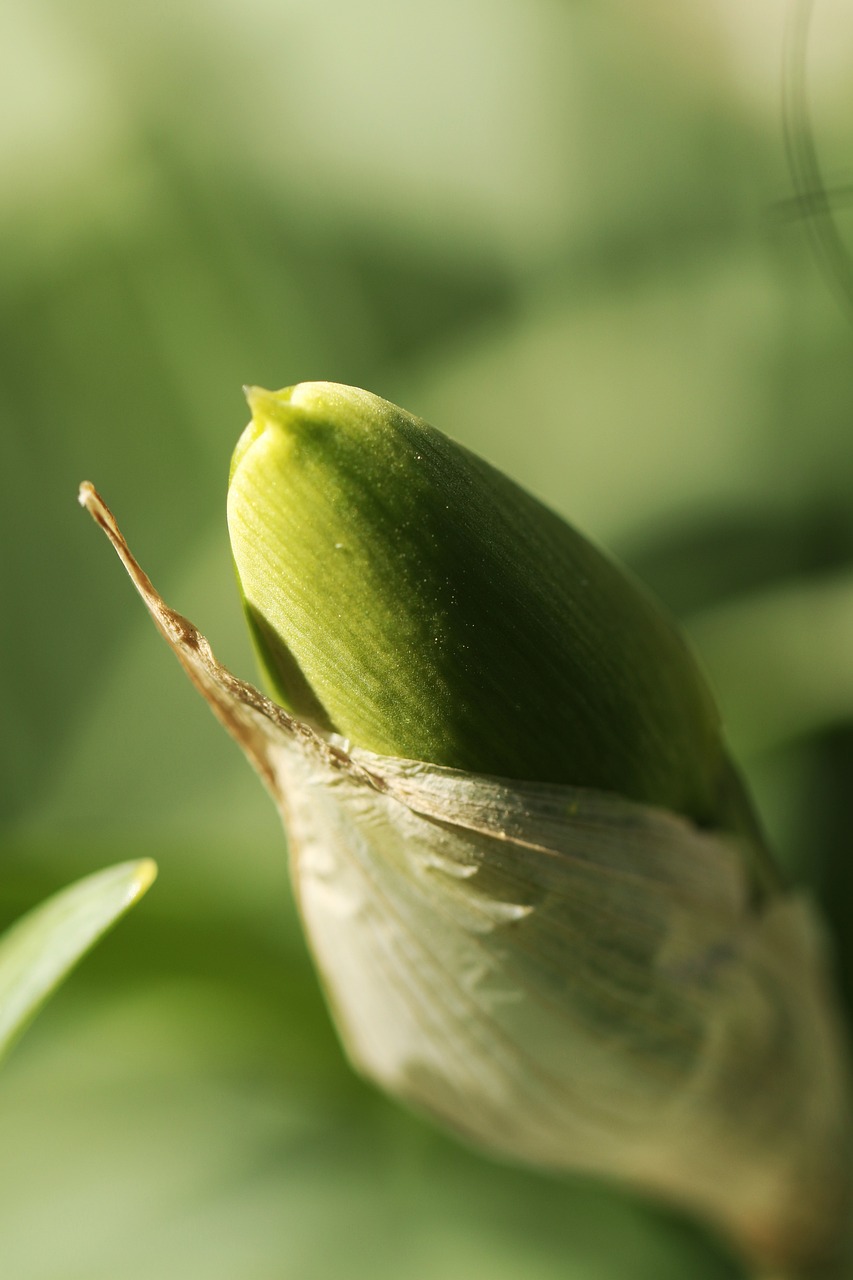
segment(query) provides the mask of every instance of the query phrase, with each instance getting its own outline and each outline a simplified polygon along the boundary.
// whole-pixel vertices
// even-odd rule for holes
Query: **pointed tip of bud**
[[[275,392],[259,386],[246,384],[242,389],[252,414],[253,420],[257,423],[275,416],[280,407],[289,400],[290,388]]]
[[[250,384],[244,384],[242,387],[243,394],[250,408],[254,409],[255,405],[262,399],[269,398],[273,394],[266,389],[256,385]]]
[[[285,388],[279,391],[271,391],[259,386],[246,384],[242,389],[251,411],[251,420],[240,437],[232,457],[230,475],[232,481],[238,466],[251,447],[272,426],[282,427],[293,420],[293,414],[290,405],[292,387]]]

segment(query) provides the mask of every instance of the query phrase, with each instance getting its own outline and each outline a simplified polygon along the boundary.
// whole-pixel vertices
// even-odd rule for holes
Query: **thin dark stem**
[[[796,193],[796,204],[806,220],[807,233],[817,262],[845,315],[853,324],[853,263],[839,233],[832,209],[833,201],[824,181],[816,148],[807,89],[808,75],[808,39],[814,5],[812,0],[791,0],[785,36],[782,109],[786,154]]]

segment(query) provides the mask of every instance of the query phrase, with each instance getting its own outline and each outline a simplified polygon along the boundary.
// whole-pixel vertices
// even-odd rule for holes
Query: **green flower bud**
[[[330,383],[305,383],[277,392],[246,389],[253,416],[234,453],[228,499],[228,523],[237,570],[258,654],[275,697],[294,713],[369,750],[484,774],[599,789],[680,812],[702,825],[735,828],[755,836],[754,822],[724,750],[714,701],[681,634],[641,587],[562,519],[486,463],[423,421],[368,392]]]

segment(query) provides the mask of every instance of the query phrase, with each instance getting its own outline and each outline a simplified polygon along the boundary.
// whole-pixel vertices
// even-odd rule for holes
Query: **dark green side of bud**
[[[369,393],[335,384],[305,383],[276,393],[248,390],[253,419],[235,450],[228,501],[228,521],[237,571],[260,656],[276,697],[293,712],[374,751],[493,775],[602,789],[681,812],[702,824],[748,828],[751,820],[721,743],[717,712],[704,680],[677,629],[639,586],[565,522],[493,468],[416,417]]]

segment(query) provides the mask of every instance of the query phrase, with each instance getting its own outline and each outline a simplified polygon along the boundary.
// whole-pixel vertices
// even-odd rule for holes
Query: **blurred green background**
[[[0,9],[0,306],[4,456],[0,926],[70,879],[122,858],[155,856],[161,877],[149,896],[92,955],[32,1028],[0,1075],[0,1266],[8,1280],[328,1280],[448,1280],[484,1273],[492,1280],[712,1280],[738,1274],[723,1252],[687,1223],[604,1188],[492,1165],[381,1098],[349,1071],[331,1029],[294,912],[282,835],[271,803],[154,632],[110,550],[75,502],[78,481],[96,482],[164,596],[206,631],[221,659],[253,678],[224,525],[228,455],[248,415],[239,388],[325,378],[365,386],[421,414],[519,479],[633,566],[687,624],[715,681],[731,736],[782,859],[823,898],[835,929],[842,988],[853,992],[853,937],[842,929],[853,901],[853,463],[851,331],[810,254],[805,219],[791,215],[780,106],[784,7],[771,0],[441,0],[408,6],[377,0],[181,0],[136,7],[111,0],[12,0]],[[808,61],[815,130],[828,183],[842,183],[853,134],[850,6],[819,0]]]

